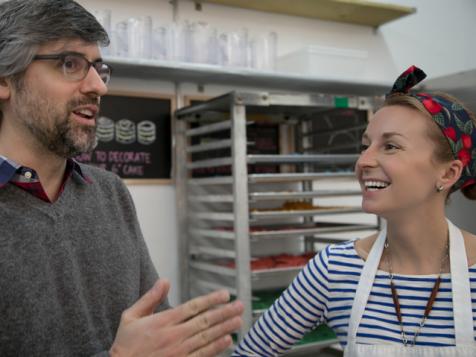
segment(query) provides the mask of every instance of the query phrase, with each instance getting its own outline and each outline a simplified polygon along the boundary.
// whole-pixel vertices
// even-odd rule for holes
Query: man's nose
[[[91,66],[86,76],[83,80],[83,83],[81,89],[84,94],[89,94],[93,93],[100,97],[107,93],[108,89],[106,85],[95,68]]]

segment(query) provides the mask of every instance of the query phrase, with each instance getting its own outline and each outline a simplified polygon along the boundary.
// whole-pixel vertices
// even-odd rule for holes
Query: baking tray
[[[250,219],[254,220],[265,219],[277,219],[298,217],[315,216],[327,215],[340,214],[361,213],[363,212],[361,207],[352,207],[330,207],[329,208],[323,207],[318,209],[298,210],[278,210],[260,211],[258,210],[250,212]]]

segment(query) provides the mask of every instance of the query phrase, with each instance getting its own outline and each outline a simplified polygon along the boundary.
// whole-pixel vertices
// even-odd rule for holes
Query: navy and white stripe
[[[364,263],[355,250],[353,241],[341,244],[331,245],[314,257],[298,275],[289,287],[273,305],[255,324],[236,349],[233,356],[273,356],[281,354],[301,339],[304,334],[317,325],[325,323],[334,330],[342,347],[346,345],[349,318],[357,286]],[[357,343],[368,344],[401,344],[400,328],[396,317],[389,284],[389,274],[378,270],[366,308],[357,332]],[[443,346],[455,346],[455,341],[450,274],[443,274],[440,288],[431,313],[417,340],[417,345],[438,347]],[[410,340],[421,319],[437,275],[424,275],[412,276],[395,274],[394,278],[402,310],[405,331]],[[476,310],[476,265],[469,268],[473,314]]]

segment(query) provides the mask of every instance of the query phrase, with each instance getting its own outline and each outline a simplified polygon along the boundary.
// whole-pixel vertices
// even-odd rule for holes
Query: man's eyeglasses
[[[91,66],[95,69],[105,84],[108,84],[112,71],[112,67],[100,60],[91,63],[84,55],[74,52],[65,52],[63,53],[55,54],[35,55],[32,60],[57,60],[60,64],[65,77],[70,80],[77,81],[83,80],[87,75]]]

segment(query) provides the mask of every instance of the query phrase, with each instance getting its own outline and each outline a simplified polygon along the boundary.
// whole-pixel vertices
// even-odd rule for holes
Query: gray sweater
[[[84,174],[92,178],[93,184],[85,183],[76,173],[69,179],[61,196],[52,204],[46,203],[21,189],[10,184],[0,189],[0,356],[88,356],[96,354],[105,355],[112,343],[119,323],[122,311],[133,304],[141,295],[151,287],[157,278],[140,230],[132,200],[125,186],[118,177],[103,170],[81,165]],[[165,302],[161,308],[168,306]]]

